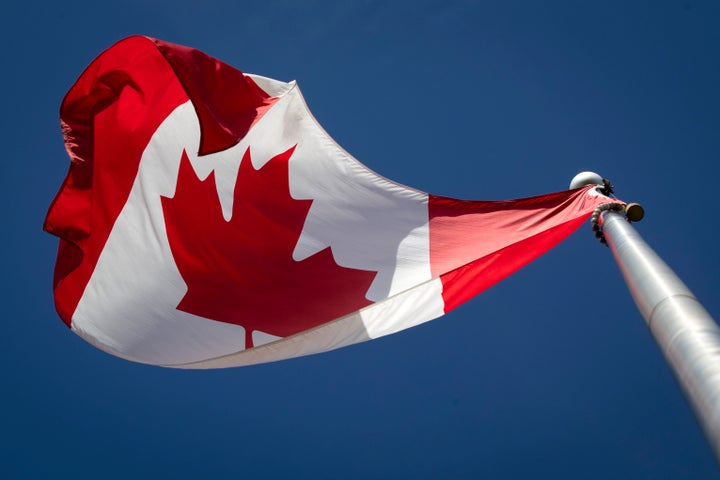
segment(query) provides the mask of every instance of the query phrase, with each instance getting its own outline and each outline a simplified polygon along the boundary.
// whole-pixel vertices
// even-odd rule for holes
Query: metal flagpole
[[[602,242],[609,246],[638,308],[691,405],[718,461],[720,462],[720,328],[692,293],[670,268],[646,243],[630,223],[641,219],[643,215],[642,207],[636,204],[630,204],[625,207],[615,204],[607,204],[598,208],[593,216],[593,226]],[[597,175],[590,180],[590,172],[582,172],[571,184],[572,188],[589,183],[609,183]]]

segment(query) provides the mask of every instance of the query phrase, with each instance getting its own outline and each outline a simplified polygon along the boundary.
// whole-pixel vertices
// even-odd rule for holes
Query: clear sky
[[[58,124],[58,107],[66,91],[94,56],[127,34],[143,34],[198,48],[246,72],[298,82],[313,113],[332,136],[363,163],[388,178],[438,195],[491,200],[523,197],[564,189],[577,171],[594,170],[613,181],[619,198],[644,204],[647,216],[636,228],[685,281],[715,318],[720,318],[720,260],[715,191],[720,151],[720,3],[713,1],[407,1],[134,1],[122,2],[10,2],[0,19],[3,54],[3,138],[7,151],[3,211],[9,222],[2,248],[4,328],[0,341],[0,471],[5,478],[399,478],[708,479],[719,470],[688,406],[630,298],[609,251],[595,240],[588,224],[541,259],[441,319],[392,336],[321,355],[258,366],[214,371],[182,371],[134,364],[102,353],[71,333],[53,311],[51,280],[57,240],[41,231],[43,217],[69,166]]]

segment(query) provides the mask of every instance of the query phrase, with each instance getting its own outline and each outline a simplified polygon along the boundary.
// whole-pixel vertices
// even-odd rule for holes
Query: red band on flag
[[[130,37],[119,42],[98,57],[83,73],[64,98],[60,111],[67,151],[71,159],[69,172],[46,217],[44,229],[61,238],[54,279],[56,307],[61,318],[69,326],[75,309],[95,266],[112,227],[126,201],[136,175],[142,152],[158,126],[175,107],[188,100],[185,93],[169,65],[153,43],[144,37]],[[103,191],[103,201],[97,204],[93,202],[94,192]]]
[[[443,297],[446,313],[524,266],[556,245],[577,229],[588,216],[594,202],[588,199],[588,192],[593,186],[571,192],[561,192],[522,199],[506,201],[466,201],[430,195],[429,200],[431,272],[433,277],[439,276],[443,284]]]

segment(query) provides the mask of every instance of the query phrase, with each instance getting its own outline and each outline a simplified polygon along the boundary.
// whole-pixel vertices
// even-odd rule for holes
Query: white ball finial
[[[603,184],[603,179],[598,173],[587,171],[585,171],[578,174],[574,177],[570,183],[569,189],[574,189],[579,188],[586,185]]]

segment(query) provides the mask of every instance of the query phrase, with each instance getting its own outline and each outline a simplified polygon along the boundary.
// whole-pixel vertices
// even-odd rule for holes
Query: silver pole
[[[602,213],[599,218],[599,226],[630,290],[632,297],[689,401],[719,463],[720,461],[720,328],[687,287],[666,264],[647,244],[621,213],[609,210]]]

